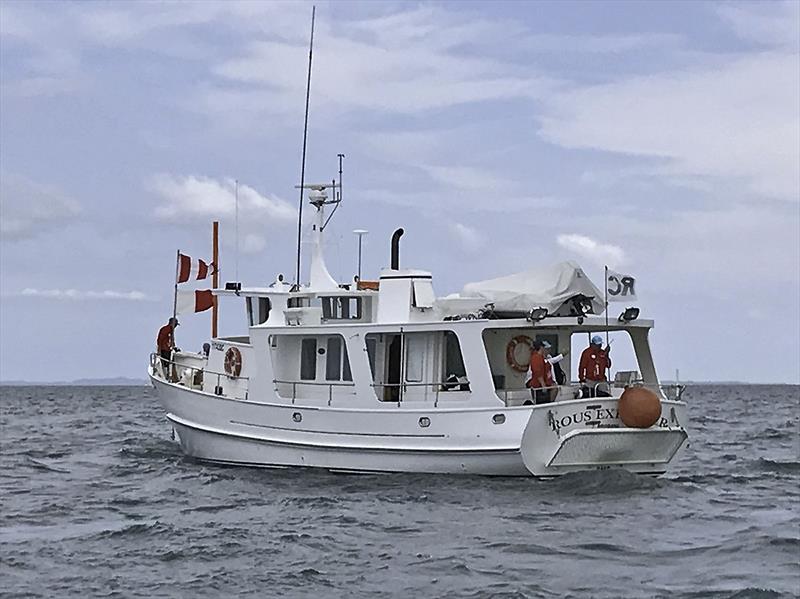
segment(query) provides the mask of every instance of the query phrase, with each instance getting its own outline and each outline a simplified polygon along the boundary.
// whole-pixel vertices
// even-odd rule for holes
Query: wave
[[[45,471],[65,474],[69,474],[71,471],[67,469],[60,468],[29,456],[24,456],[26,464],[33,469]]]
[[[142,522],[130,524],[116,529],[107,529],[95,535],[94,539],[102,539],[140,537],[145,537],[167,535],[174,532],[174,527],[156,520],[152,522]]]
[[[773,460],[765,458],[759,458],[756,463],[757,468],[764,471],[779,473],[793,473],[800,472],[800,461],[787,461]]]

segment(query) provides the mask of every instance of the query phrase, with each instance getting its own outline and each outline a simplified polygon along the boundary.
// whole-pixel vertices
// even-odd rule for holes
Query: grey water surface
[[[0,502],[0,594],[4,597],[232,597],[800,597],[800,388],[796,386],[691,386],[686,395],[692,419],[690,443],[666,476],[657,479],[613,471],[580,473],[553,480],[427,475],[344,475],[311,470],[267,470],[213,466],[182,457],[151,390],[146,387],[0,387]]]

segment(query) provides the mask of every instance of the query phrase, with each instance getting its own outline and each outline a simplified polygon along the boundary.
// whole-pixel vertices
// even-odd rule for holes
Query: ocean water
[[[181,456],[150,387],[0,387],[1,460],[0,467],[0,594],[4,597],[571,597],[800,597],[800,387],[793,386],[696,386],[686,392],[692,418],[690,443],[666,476],[657,479],[613,471],[579,473],[554,480],[425,475],[343,475],[310,470],[265,470],[207,465]]]

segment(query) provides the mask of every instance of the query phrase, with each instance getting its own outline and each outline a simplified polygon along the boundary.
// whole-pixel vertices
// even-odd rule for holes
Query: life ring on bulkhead
[[[509,367],[518,372],[526,373],[530,365],[530,358],[533,342],[531,338],[525,335],[520,335],[511,339],[508,344],[506,350],[506,357]],[[522,345],[527,346],[527,350],[519,348]],[[519,356],[519,353],[523,353],[525,356]],[[522,362],[518,359],[522,357]]]
[[[224,364],[225,373],[232,377],[237,377],[240,375],[242,366],[242,356],[240,350],[235,347],[229,347],[225,353]]]

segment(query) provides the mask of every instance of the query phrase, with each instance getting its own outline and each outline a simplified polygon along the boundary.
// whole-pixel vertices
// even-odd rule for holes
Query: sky
[[[684,380],[800,383],[800,2],[466,2],[465,3],[317,2],[306,181],[328,181],[337,176],[337,153],[344,153],[343,202],[327,232],[328,267],[340,281],[350,281],[356,269],[356,228],[366,229],[362,276],[373,279],[388,262],[390,233],[402,225],[401,266],[431,270],[438,295],[456,292],[466,283],[565,260],[575,260],[602,286],[603,265],[637,275],[642,316],[655,319],[653,350],[662,379],[679,370]],[[265,286],[279,273],[293,274],[311,4],[252,2],[18,2],[0,1],[0,380],[48,381],[122,376],[143,378],[158,328],[171,313],[176,250],[207,260],[211,258],[211,220],[221,220],[221,278]],[[199,349],[210,330],[206,313],[183,317],[177,341],[184,349]],[[243,307],[224,301],[221,332],[244,333]],[[239,182],[239,252],[234,225],[234,180]]]

